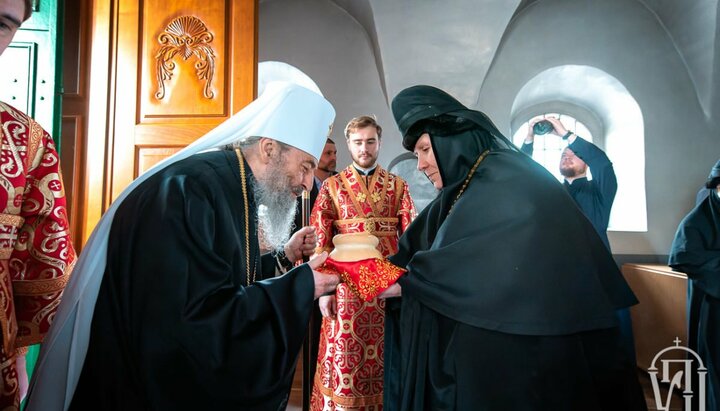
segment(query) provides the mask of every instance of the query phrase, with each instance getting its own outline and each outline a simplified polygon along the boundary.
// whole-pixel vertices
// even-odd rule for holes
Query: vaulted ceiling
[[[548,0],[454,0],[447,2],[427,0],[331,0],[354,18],[366,31],[374,50],[378,71],[386,97],[393,96],[404,87],[415,84],[434,84],[454,94],[467,104],[476,103],[481,86],[506,31],[511,26],[513,18],[528,9]],[[628,0],[636,1],[655,15],[681,56],[695,87],[699,102],[708,115],[712,94],[714,71],[720,71],[714,57],[717,39],[718,0]]]

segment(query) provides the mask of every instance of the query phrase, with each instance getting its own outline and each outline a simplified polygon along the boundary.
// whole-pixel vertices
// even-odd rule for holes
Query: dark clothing
[[[303,388],[303,395],[309,402],[313,378],[316,370],[320,331],[322,322],[322,316],[318,304],[314,302],[306,338],[303,344],[302,366],[305,380]],[[303,227],[302,220],[302,196],[297,197],[296,211],[294,221],[293,234]],[[309,216],[318,195],[321,182],[317,177],[314,177],[309,200],[308,216]],[[294,263],[283,258],[281,269],[286,270],[290,269]],[[304,260],[308,260],[307,256]]]
[[[688,347],[698,353],[707,369],[706,398],[706,410],[720,410],[720,199],[716,193],[712,192],[693,209],[680,223],[670,252],[669,265],[674,269],[687,274],[691,285],[688,304]],[[694,385],[696,393],[697,385]]]
[[[703,201],[706,198],[714,191],[713,189],[709,189],[703,186],[697,193],[696,196],[696,205]]]
[[[426,86],[417,86],[400,93],[393,101],[393,112],[399,124],[409,116],[418,121],[432,120],[439,115],[461,116],[468,122],[445,119],[414,132],[430,131],[432,148],[444,185],[438,197],[425,208],[400,239],[398,252],[390,261],[409,270],[399,281],[403,297],[389,301],[386,322],[386,410],[566,410],[581,409],[627,410],[646,409],[633,364],[622,348],[615,310],[637,302],[604,244],[561,185],[541,166],[508,146],[512,146],[482,113],[470,111],[442,91]],[[484,151],[489,150],[469,181],[465,179]],[[404,123],[404,129],[412,131],[415,125]]]
[[[617,179],[612,164],[607,156],[600,148],[576,135],[575,141],[567,146],[575,155],[586,163],[592,174],[593,179],[589,180],[584,177],[575,179],[571,184],[565,179],[563,185],[583,213],[590,221],[606,247],[610,250],[610,246],[607,231],[611,210],[617,190]],[[620,328],[628,355],[635,361],[635,349],[631,318],[629,309],[624,308],[617,311]],[[532,156],[534,146],[533,142],[521,145],[521,151]]]
[[[137,187],[120,206],[113,220],[108,246],[107,265],[94,312],[88,352],[71,408],[78,410],[189,410],[206,409],[273,410],[284,409],[298,356],[313,305],[314,285],[312,271],[306,264],[276,279],[271,259],[261,257],[257,237],[256,206],[251,189],[252,172],[246,163],[248,203],[244,201],[238,159],[233,151],[217,151],[197,155],[170,165]],[[253,275],[257,272],[257,282],[246,284]]]
[[[567,147],[579,158],[583,160],[591,171],[593,179],[589,180],[585,177],[576,179],[571,183],[564,181],[564,186],[594,227],[607,247],[610,248],[607,232],[611,210],[617,190],[617,179],[611,162],[605,153],[598,147],[580,137],[576,137],[575,141]],[[533,152],[533,143],[522,144],[521,150],[531,157]]]

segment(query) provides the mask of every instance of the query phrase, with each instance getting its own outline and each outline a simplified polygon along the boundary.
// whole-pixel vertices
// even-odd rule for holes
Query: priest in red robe
[[[310,223],[315,227],[318,238],[317,253],[333,250],[332,237],[337,234],[367,232],[379,238],[378,250],[386,257],[397,252],[397,241],[416,214],[407,184],[403,179],[388,172],[377,164],[382,129],[373,117],[361,116],[350,121],[344,130],[353,164],[324,181],[313,209]],[[383,396],[383,370],[384,300],[376,298],[366,301],[352,292],[352,284],[340,283],[334,295],[321,297],[319,303],[324,318],[321,331],[317,367],[312,392],[311,409],[315,411],[346,410],[378,410],[382,408]]]

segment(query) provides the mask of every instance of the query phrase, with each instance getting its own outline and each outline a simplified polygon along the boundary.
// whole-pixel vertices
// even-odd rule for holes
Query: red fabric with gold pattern
[[[394,265],[385,259],[375,258],[366,259],[354,262],[340,262],[328,257],[323,265],[317,270],[325,273],[339,275],[344,283],[348,284],[352,292],[361,299],[365,301],[370,301],[376,297],[397,281],[407,270]]]
[[[2,145],[0,151],[0,302],[0,329],[2,336],[0,347],[0,371],[4,386],[0,394],[0,410],[17,409],[17,371],[14,364],[18,349],[41,341],[50,326],[76,258],[75,252],[71,243],[65,198],[59,164],[59,157],[51,137],[37,123],[9,105],[0,102],[0,120]]]
[[[384,316],[385,301],[377,298],[365,300],[357,296],[352,290],[351,281],[340,283],[335,293],[337,310],[336,318],[323,318],[319,347],[317,369],[313,386],[310,408],[314,411],[337,411],[342,410],[373,411],[382,409],[383,394]],[[317,252],[333,251],[332,237],[337,234],[346,233],[368,232],[380,238],[378,249],[384,257],[397,253],[397,239],[417,215],[405,181],[378,166],[370,177],[360,176],[354,167],[350,166],[324,181],[312,211],[310,223],[315,227],[318,238]]]

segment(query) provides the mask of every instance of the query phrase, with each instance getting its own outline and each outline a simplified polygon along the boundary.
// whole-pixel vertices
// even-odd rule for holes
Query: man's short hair
[[[330,144],[335,145],[335,143],[332,139],[328,138],[327,137],[326,144]]]
[[[362,129],[369,127],[375,127],[377,132],[378,138],[381,138],[382,131],[382,127],[378,124],[376,118],[373,116],[362,115],[364,116],[354,117],[346,126],[344,132],[346,139],[349,139],[350,134]]]

